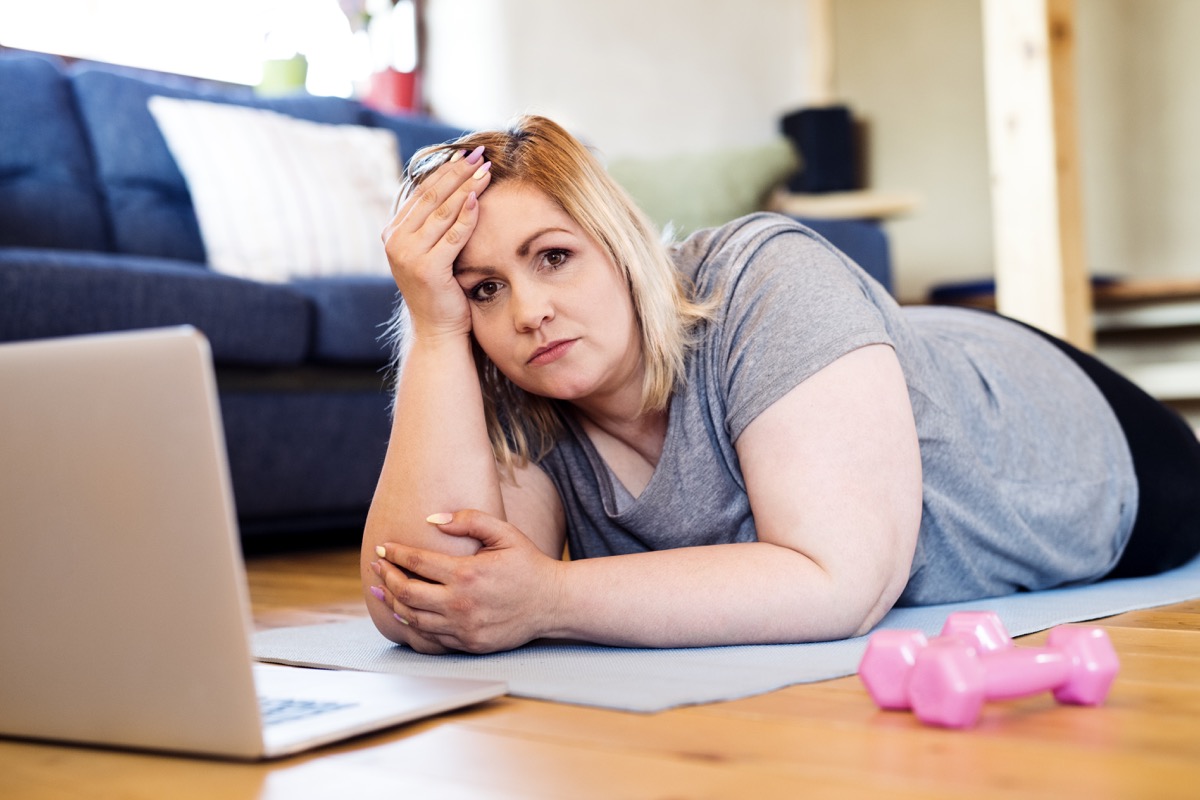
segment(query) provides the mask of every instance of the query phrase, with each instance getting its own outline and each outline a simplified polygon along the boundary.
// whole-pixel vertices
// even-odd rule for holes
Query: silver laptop
[[[503,695],[503,683],[305,669],[252,662],[249,604],[208,342],[195,328],[180,328],[0,344],[0,735],[251,759],[277,757]]]

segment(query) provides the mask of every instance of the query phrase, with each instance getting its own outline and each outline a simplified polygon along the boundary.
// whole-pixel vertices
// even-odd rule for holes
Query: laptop
[[[413,677],[263,664],[252,661],[249,603],[209,345],[197,329],[183,327],[2,344],[0,353],[0,735],[243,759],[274,758],[491,699],[507,691],[503,682]]]

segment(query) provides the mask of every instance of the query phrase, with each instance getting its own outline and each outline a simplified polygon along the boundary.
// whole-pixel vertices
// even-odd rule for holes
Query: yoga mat
[[[507,681],[514,696],[645,713],[750,696],[797,684],[854,675],[869,637],[808,644],[735,646],[675,649],[638,649],[538,641],[512,651],[489,655],[423,655],[384,640],[368,619],[271,630],[256,633],[252,644],[257,660],[304,666],[397,673],[408,675],[497,679]],[[920,629],[930,636],[937,635],[948,613],[960,610],[990,610],[996,612],[1014,637],[1065,623],[1078,622],[1200,597],[1200,561],[1199,557],[1187,565],[1157,576],[1109,581],[1091,585],[1029,593],[973,602],[892,610],[878,628]]]

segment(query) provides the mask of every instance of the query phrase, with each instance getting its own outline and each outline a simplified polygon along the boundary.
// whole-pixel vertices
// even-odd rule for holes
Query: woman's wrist
[[[578,636],[579,632],[572,620],[572,606],[569,599],[570,595],[568,590],[571,577],[572,561],[553,561],[549,574],[550,578],[545,593],[544,607],[541,614],[542,623],[538,627],[535,638],[569,639]]]
[[[405,353],[419,347],[436,350],[447,347],[460,347],[465,344],[469,346],[471,330],[469,320],[464,324],[444,324],[430,323],[418,326],[414,324],[404,335]]]

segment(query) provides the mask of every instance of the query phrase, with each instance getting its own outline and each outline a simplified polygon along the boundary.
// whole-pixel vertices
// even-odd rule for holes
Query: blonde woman
[[[1181,421],[1089,358],[1036,331],[994,315],[955,309],[903,309],[860,269],[808,229],[782,216],[755,215],[669,246],[584,146],[551,120],[527,116],[505,131],[479,133],[417,155],[384,240],[404,306],[396,322],[399,347],[393,430],[363,539],[362,576],[371,616],[384,636],[425,653],[499,651],[543,637],[654,647],[809,641],[867,633],[894,605],[964,600],[1156,571],[1180,564],[1200,550],[1200,523],[1191,490],[1200,480],[1200,447]],[[1170,490],[1144,489],[1151,474],[1173,479]],[[1148,428],[1130,433],[1133,418]]]

